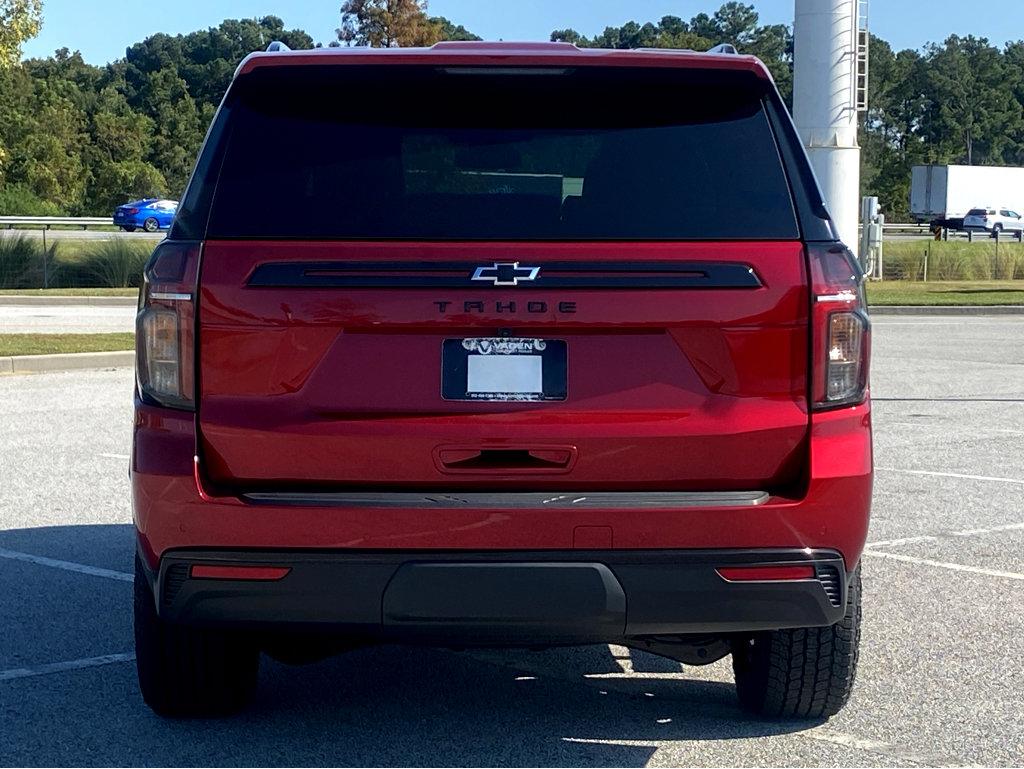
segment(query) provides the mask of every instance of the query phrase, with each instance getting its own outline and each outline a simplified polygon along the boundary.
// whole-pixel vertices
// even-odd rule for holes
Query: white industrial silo
[[[857,137],[858,115],[866,106],[867,74],[867,0],[795,0],[794,39],[794,121],[806,148],[826,201],[844,243],[856,252],[858,240],[860,150]]]

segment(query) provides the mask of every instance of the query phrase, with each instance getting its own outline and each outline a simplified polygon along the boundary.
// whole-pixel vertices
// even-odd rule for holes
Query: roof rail
[[[275,40],[268,45],[266,49],[267,52],[272,52],[291,51],[290,47],[284,43],[280,41]]]
[[[535,50],[541,52],[553,50],[579,50],[574,44],[562,41],[553,42],[543,41],[440,41],[430,46],[435,49],[478,50],[485,51],[492,50],[496,52],[507,51]]]
[[[708,49],[707,53],[714,54],[722,54],[735,55],[739,53],[736,47],[729,43],[722,43]]]
[[[639,47],[629,50],[646,53],[667,53],[669,54],[682,52],[691,53],[696,52],[692,49],[688,48],[676,48],[654,47]]]

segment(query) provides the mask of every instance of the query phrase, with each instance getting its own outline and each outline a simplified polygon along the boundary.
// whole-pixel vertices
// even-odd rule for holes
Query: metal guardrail
[[[45,229],[49,229],[54,226],[73,226],[87,229],[91,226],[113,226],[113,217],[58,217],[40,216],[36,217],[28,216],[0,216],[0,226],[9,229],[26,226],[41,226]]]
[[[990,232],[982,230],[963,230],[943,229],[941,233],[941,240],[966,240],[970,242],[981,242],[992,241],[997,239],[1001,242],[1024,242],[1024,231],[1004,231],[999,234],[998,238]],[[935,237],[934,232],[928,223],[891,223],[887,222],[882,225],[883,231],[883,237],[887,239],[900,236],[919,237],[923,239],[931,239]]]
[[[57,226],[67,226],[80,227],[84,230],[96,226],[113,226],[113,217],[56,217],[0,216],[0,228],[12,229],[25,226],[40,227],[47,229]],[[888,235],[895,235],[899,234],[910,235],[930,236],[932,232],[928,224],[904,223],[891,223],[887,222],[883,225],[883,234]],[[986,237],[986,233],[976,231],[970,239]],[[967,232],[957,234],[967,238]],[[1012,236],[1008,231],[1004,236]],[[955,233],[950,230],[950,236]]]
[[[932,232],[928,224],[908,223],[894,223],[886,222],[882,225],[883,233],[889,234],[923,235],[921,236],[931,235]],[[862,229],[863,225],[859,225],[859,229]]]
[[[926,235],[931,232],[928,224],[906,223],[892,223],[886,222],[883,226],[883,233],[894,233],[917,234]]]

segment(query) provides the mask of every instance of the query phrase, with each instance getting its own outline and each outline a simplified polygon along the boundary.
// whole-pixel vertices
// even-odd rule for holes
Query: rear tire
[[[815,719],[827,718],[839,712],[848,701],[854,683],[858,658],[861,616],[861,580],[859,566],[850,579],[846,612],[842,620],[831,626],[780,630],[758,633],[733,643],[733,663],[738,699],[744,709],[765,717]]]
[[[156,613],[153,595],[141,563],[136,556],[134,588],[134,626],[137,669],[140,687],[144,701],[159,715],[167,717],[196,717],[225,715],[237,711],[249,702],[255,690],[258,674],[259,654],[257,649],[238,634],[222,630],[175,625],[162,621]]]
[[[131,233],[129,232],[134,232],[136,228],[135,226],[126,226],[128,225],[120,227],[122,230]]]
[[[143,225],[143,229],[147,232],[151,233],[159,231],[159,223],[157,219],[153,217],[149,217],[144,220]]]

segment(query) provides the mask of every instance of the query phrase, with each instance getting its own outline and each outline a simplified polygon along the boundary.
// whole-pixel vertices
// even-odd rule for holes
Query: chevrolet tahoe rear
[[[132,485],[138,548],[135,601],[137,659],[143,698],[164,715],[221,714],[243,706],[255,688],[260,654],[297,662],[367,644],[393,642],[463,647],[524,647],[617,643],[699,666],[732,654],[740,704],[766,716],[819,717],[835,714],[851,694],[861,616],[859,562],[867,531],[872,475],[868,363],[870,331],[858,263],[839,241],[787,112],[764,66],[752,57],[714,53],[579,50],[569,44],[442,44],[429,49],[272,52],[251,55],[240,65],[209,132],[171,230],[149,261],[140,298]]]

